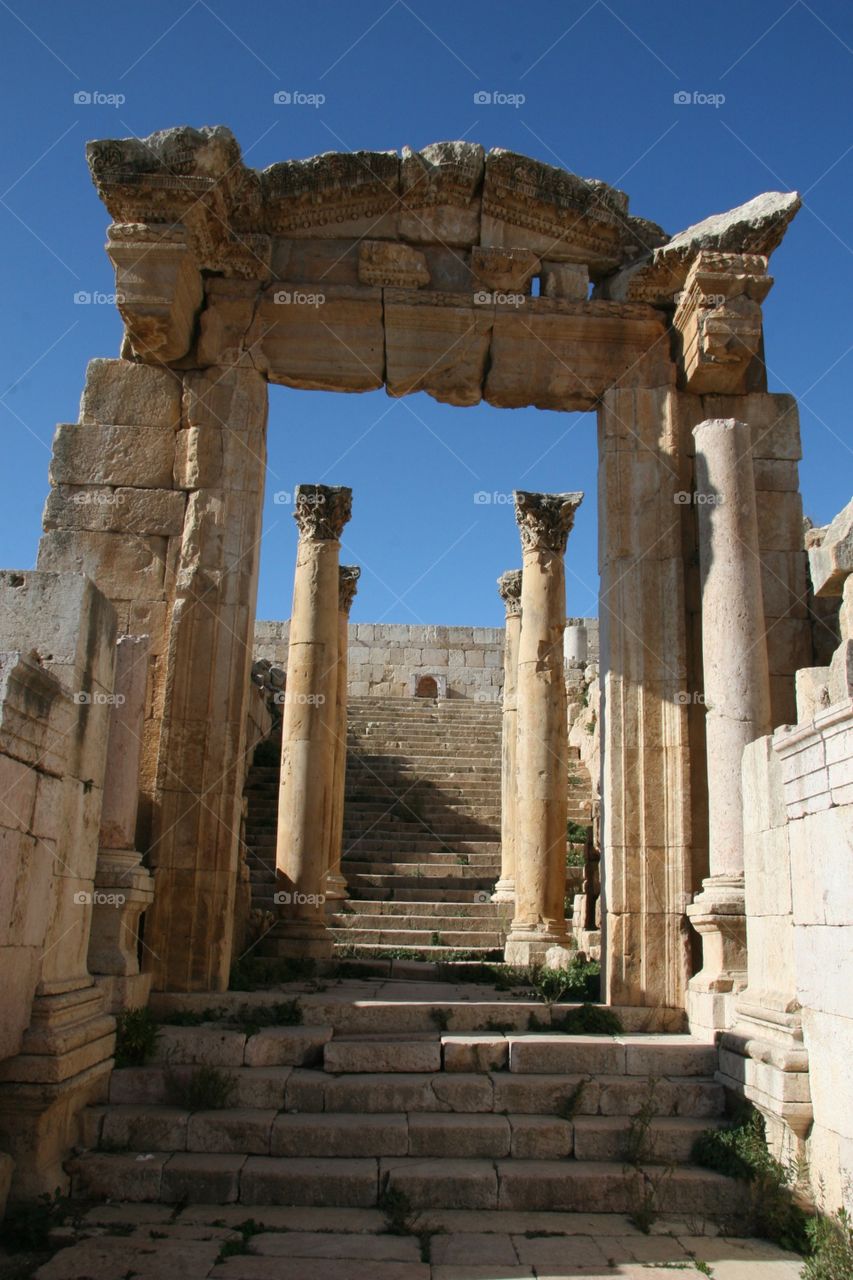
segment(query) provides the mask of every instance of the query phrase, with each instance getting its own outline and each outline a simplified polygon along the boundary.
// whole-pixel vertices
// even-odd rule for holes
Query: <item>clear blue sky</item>
[[[800,399],[805,453],[802,475],[806,511],[822,524],[851,498],[853,232],[853,7],[848,0],[679,0],[526,0],[318,0],[314,3],[147,0],[142,4],[0,0],[0,37],[5,54],[1,221],[5,256],[0,417],[2,435],[0,565],[24,567],[34,564],[54,423],[75,420],[87,359],[119,352],[120,322],[111,305],[75,305],[75,291],[110,293],[114,279],[103,246],[108,218],[89,181],[84,156],[85,139],[140,134],[182,123],[230,125],[253,167],[329,150],[417,148],[435,140],[463,138],[510,148],[626,189],[633,212],[655,219],[671,232],[769,189],[800,189],[806,202],[771,266],[777,282],[765,306],[770,389],[791,391]],[[346,535],[345,558],[365,566],[353,619],[495,625],[503,620],[494,578],[519,562],[519,543],[510,505],[474,503],[475,492],[507,494],[515,487],[587,491],[568,555],[568,612],[596,613],[596,456],[594,416],[446,407],[421,394],[396,402],[381,392],[361,396],[302,393],[271,387],[270,453],[259,616],[283,617],[289,614],[296,531],[289,511],[272,498],[301,480],[351,484],[355,491],[354,517]],[[279,89],[326,96],[323,106],[276,106],[272,96]],[[522,106],[474,104],[478,89],[526,96]],[[722,105],[675,105],[678,90],[726,96]],[[122,105],[74,104],[79,91],[124,96]]]

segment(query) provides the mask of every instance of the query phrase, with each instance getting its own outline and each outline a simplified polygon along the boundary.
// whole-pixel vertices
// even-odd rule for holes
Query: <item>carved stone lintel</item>
[[[352,503],[352,490],[346,486],[304,485],[296,485],[294,518],[298,524],[301,538],[308,541],[331,541],[338,540],[344,527],[351,517]]]
[[[522,570],[512,570],[504,573],[497,581],[499,593],[504,603],[507,617],[520,616],[521,610]]]
[[[736,394],[746,390],[745,380],[750,363],[760,350],[762,326],[761,304],[774,282],[767,274],[767,258],[760,255],[724,253],[703,250],[696,256],[680,294],[676,295],[677,307],[672,323],[681,347],[679,378],[684,388],[698,394]]]
[[[357,585],[361,572],[361,567],[352,565],[339,565],[339,611],[349,614],[353,600],[357,592]]]
[[[551,551],[561,555],[565,552],[569,533],[573,526],[575,514],[584,496],[582,492],[572,492],[556,494],[537,493],[516,490],[514,494],[517,522],[519,526],[523,549],[534,549]]]
[[[537,273],[540,267],[540,259],[529,249],[486,247],[474,246],[471,252],[471,270],[476,279],[490,289],[505,291],[523,291],[531,277]]]
[[[359,247],[358,276],[361,283],[373,286],[384,286],[411,289],[430,284],[430,275],[425,256],[422,252],[407,245],[378,241],[363,241]]]

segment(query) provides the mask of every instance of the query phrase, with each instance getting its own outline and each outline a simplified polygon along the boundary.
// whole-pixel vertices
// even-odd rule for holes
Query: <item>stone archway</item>
[[[121,359],[91,362],[78,424],[58,428],[39,568],[85,571],[117,607],[122,632],[151,634],[155,666],[142,765],[145,841],[157,891],[146,925],[156,988],[221,989],[228,978],[264,471],[267,381],[311,390],[425,392],[446,403],[597,410],[600,454],[602,667],[604,687],[605,943],[610,1002],[682,1008],[692,967],[685,910],[707,867],[701,681],[691,427],[708,416],[736,416],[751,424],[759,492],[767,497],[761,548],[774,601],[768,620],[786,617],[797,594],[797,410],[789,397],[767,394],[761,350],[761,301],[770,285],[765,262],[799,205],[795,197],[770,195],[670,239],[657,225],[629,214],[625,193],[516,154],[465,143],[438,143],[419,152],[330,154],[256,171],[246,168],[231,132],[217,127],[88,144],[92,176],[113,221],[108,242],[126,334]],[[771,674],[776,676],[774,718],[790,719],[798,633],[788,628],[784,654],[768,627]],[[122,504],[81,504],[75,495],[94,488],[124,495]]]
[[[439,694],[438,682],[434,676],[425,675],[417,677],[415,684],[414,696],[417,698],[423,698],[436,699]]]

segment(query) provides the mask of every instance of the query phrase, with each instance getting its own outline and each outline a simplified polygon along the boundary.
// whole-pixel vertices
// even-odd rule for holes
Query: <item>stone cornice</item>
[[[352,503],[352,490],[346,486],[296,485],[294,518],[298,524],[301,539],[307,541],[331,541],[338,540],[344,527],[351,517]]]
[[[544,550],[562,555],[565,551],[569,533],[573,526],[575,513],[583,499],[583,492],[573,492],[554,494],[514,491],[516,518],[520,531],[523,550]]]

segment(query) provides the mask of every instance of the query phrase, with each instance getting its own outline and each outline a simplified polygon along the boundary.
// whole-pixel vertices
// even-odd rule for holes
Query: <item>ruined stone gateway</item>
[[[0,573],[0,758],[5,784],[0,945],[5,974],[0,1035],[0,1142],[17,1199],[73,1182],[78,1194],[215,1203],[375,1205],[385,1175],[419,1207],[627,1209],[616,1131],[627,1128],[642,1077],[665,1076],[675,1176],[668,1207],[724,1212],[734,1196],[725,1179],[684,1168],[695,1133],[722,1111],[723,1086],[761,1109],[775,1151],[808,1159],[834,1205],[853,1170],[853,1084],[833,1071],[832,1044],[853,1052],[843,973],[849,966],[851,804],[850,509],[804,542],[797,403],[768,389],[761,328],[769,259],[800,205],[796,194],[769,193],[672,236],[630,211],[625,193],[514,153],[450,141],[412,152],[352,152],[247,169],[232,133],[221,127],[89,143],[91,176],[112,219],[107,241],[125,333],[120,358],[89,363],[78,422],[57,427],[37,570]],[[563,559],[579,494],[516,494],[520,563],[501,579],[507,633],[465,640],[488,651],[495,684],[455,683],[452,635],[432,636],[425,661],[379,693],[355,687],[358,629],[347,625],[359,569],[337,563],[350,490],[301,485],[294,607],[282,660],[253,666],[268,383],[329,391],[425,392],[446,404],[596,411],[599,437],[600,625],[600,916],[603,998],[623,1019],[622,1037],[529,1036],[527,1003],[415,1001],[405,1009],[300,996],[306,1026],[239,1032],[166,1027],[145,1080],[112,1069],[116,1012],[150,1004],[156,1015],[241,1006],[227,984],[249,928],[245,809],[249,768],[272,770],[270,812],[278,815],[265,962],[332,956],[329,906],[345,915],[351,877],[378,884],[346,844],[358,801],[346,778],[387,769],[401,734],[422,764],[482,733],[468,782],[491,813],[450,858],[482,872],[480,932],[516,963],[564,964],[568,946],[597,932],[590,858],[575,916],[565,911],[569,744]],[[169,1061],[179,1073],[203,1062],[234,1071],[243,1130],[175,1110],[143,1172],[108,1144],[144,1150]],[[578,1119],[561,1116],[556,1082],[590,1078]],[[376,894],[367,930],[409,911]],[[463,941],[478,911],[434,911]],[[370,1076],[392,1118],[369,1124],[380,1103],[354,1085]],[[385,732],[384,765],[369,750],[376,724]],[[453,902],[450,888],[408,902]],[[432,791],[451,785],[439,767]]]

